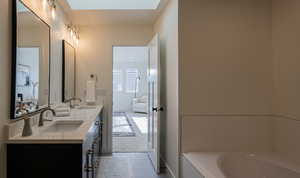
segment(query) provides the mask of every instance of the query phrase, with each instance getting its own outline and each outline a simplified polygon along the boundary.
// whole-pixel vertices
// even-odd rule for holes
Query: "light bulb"
[[[76,43],[77,47],[79,44],[79,40],[80,39],[76,38]]]
[[[70,34],[72,38],[73,36],[73,30],[71,28]]]
[[[52,7],[51,10],[51,14],[53,19],[55,19],[56,16],[55,7]]]
[[[47,1],[48,0],[42,0],[42,5],[43,9],[46,9]]]

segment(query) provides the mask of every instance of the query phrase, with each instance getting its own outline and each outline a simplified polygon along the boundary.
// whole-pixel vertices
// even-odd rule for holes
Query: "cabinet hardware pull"
[[[88,172],[93,171],[93,167],[89,166],[90,167],[85,166],[84,169],[87,173]]]
[[[94,154],[94,151],[92,150],[88,150],[89,155],[90,154]]]

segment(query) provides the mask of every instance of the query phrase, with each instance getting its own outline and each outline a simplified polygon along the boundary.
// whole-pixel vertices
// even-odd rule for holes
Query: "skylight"
[[[160,0],[67,0],[70,6],[73,10],[152,10],[157,9],[158,6],[160,2]]]

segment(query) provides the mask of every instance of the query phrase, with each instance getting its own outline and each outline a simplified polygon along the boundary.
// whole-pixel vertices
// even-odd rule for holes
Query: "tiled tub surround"
[[[300,133],[300,120],[283,115],[275,114],[267,115],[248,116],[226,115],[228,116],[208,115],[199,117],[191,116],[183,122],[183,139],[182,146],[184,154],[182,158],[182,166],[183,174],[194,171],[194,175],[188,175],[189,178],[197,178],[203,176],[198,174],[200,169],[202,174],[209,172],[219,173],[212,178],[230,178],[243,177],[247,178],[248,174],[251,178],[269,176],[276,178],[276,176],[288,178],[300,177],[300,157],[299,153],[300,145],[298,141]],[[264,173],[264,175],[254,173],[255,171],[259,172],[260,167],[264,167],[270,171]],[[243,176],[237,169],[247,171],[252,170]],[[228,152],[227,156],[220,158],[220,152]],[[244,153],[256,153],[256,156],[250,156]],[[219,171],[211,171],[212,167]],[[224,162],[220,169],[220,162]],[[277,174],[271,176],[272,172]],[[201,155],[202,159],[197,159]],[[224,172],[229,175],[224,176]]]
[[[275,152],[300,165],[300,153],[299,155],[300,145],[299,139],[300,131],[300,120],[296,118],[278,114],[270,115],[250,116],[233,116],[235,115],[227,116],[208,115],[206,116],[190,116],[183,120],[182,129],[183,133],[182,142],[182,153],[191,152]]]
[[[300,165],[300,140],[299,142],[300,134],[300,120],[295,118],[283,117],[284,116],[280,117],[274,118],[272,124],[273,124],[274,134],[273,139],[274,137],[274,144],[273,142],[274,151],[290,160],[294,161],[295,162],[299,165]]]
[[[259,178],[263,177],[282,178],[296,178],[300,177],[300,166],[289,161],[273,153],[240,153],[202,152],[192,152],[190,153],[185,153],[182,160],[184,165],[183,174],[183,178],[203,178],[201,177],[210,178]],[[188,169],[195,170],[192,176],[186,171],[184,171]]]
[[[23,121],[9,125],[8,126],[8,132],[9,134],[8,143],[82,143],[84,140],[92,124],[103,109],[103,106],[98,106],[93,109],[71,109],[71,116],[67,117],[54,117],[52,121],[45,121],[43,127],[38,127],[36,123],[37,118],[33,118],[33,123],[32,121],[33,128],[33,132],[32,136],[24,137],[21,136],[23,125]],[[83,122],[77,130],[67,132],[45,133],[42,132],[58,121],[69,121],[72,120],[82,120]]]
[[[272,151],[272,145],[273,135],[272,124],[273,118],[260,115],[254,116],[248,115],[211,115],[191,116],[185,117],[182,123],[182,153],[191,152],[260,152],[265,152]]]

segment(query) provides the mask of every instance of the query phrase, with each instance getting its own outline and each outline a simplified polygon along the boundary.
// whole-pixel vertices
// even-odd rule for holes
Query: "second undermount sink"
[[[46,133],[56,133],[67,132],[74,131],[80,127],[83,124],[83,120],[59,120],[61,121],[56,121],[55,123],[51,125],[42,132]]]
[[[83,106],[80,106],[76,109],[96,109],[96,106],[82,105]]]

